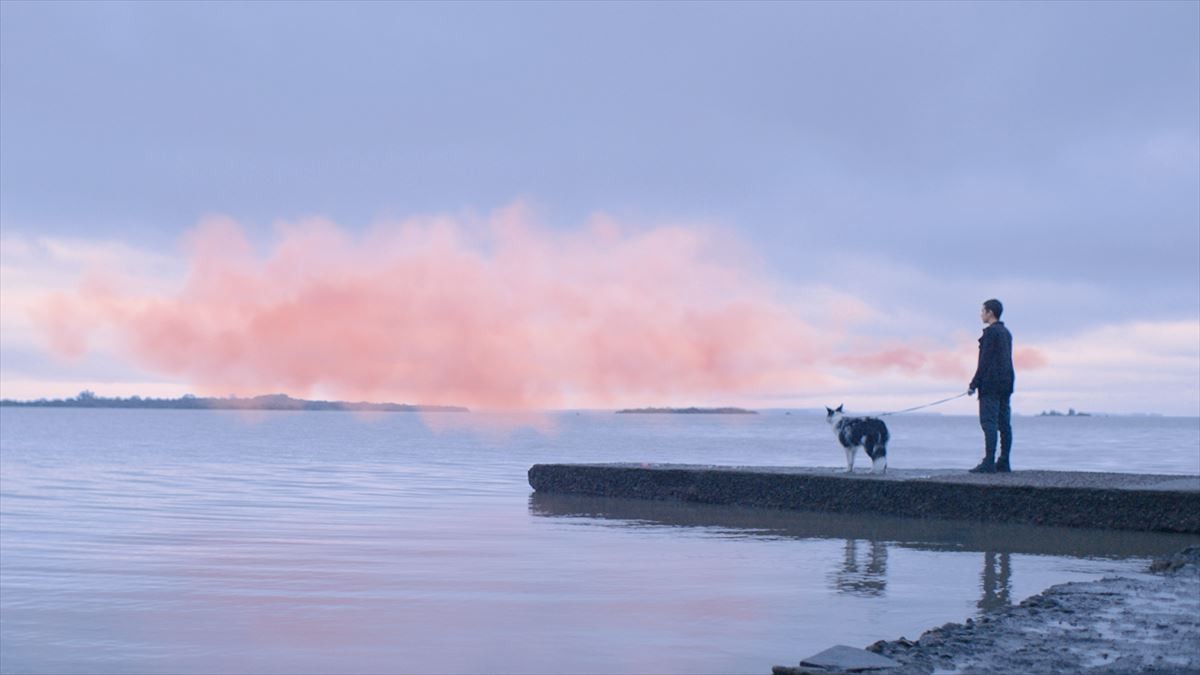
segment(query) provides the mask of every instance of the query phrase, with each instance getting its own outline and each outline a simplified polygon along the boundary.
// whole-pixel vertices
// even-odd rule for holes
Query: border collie
[[[839,405],[836,409],[826,408],[827,414],[826,420],[831,426],[838,440],[846,451],[847,473],[852,473],[858,447],[862,447],[867,455],[873,462],[872,473],[880,474],[886,472],[887,460],[887,444],[889,440],[889,432],[884,422],[878,418],[866,417],[846,417],[843,412],[843,406]]]

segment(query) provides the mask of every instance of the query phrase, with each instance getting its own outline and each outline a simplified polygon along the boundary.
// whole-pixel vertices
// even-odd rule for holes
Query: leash
[[[934,406],[968,395],[971,392],[964,392],[957,395],[926,404],[902,410],[884,413],[877,415],[877,417],[881,417],[900,414],[914,411]]]

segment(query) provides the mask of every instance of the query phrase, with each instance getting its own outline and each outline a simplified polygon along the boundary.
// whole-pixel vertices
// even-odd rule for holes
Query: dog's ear
[[[826,407],[827,415],[832,415],[834,412],[834,410],[828,407]]]
[[[843,406],[841,403],[836,410],[833,412],[843,412]]]

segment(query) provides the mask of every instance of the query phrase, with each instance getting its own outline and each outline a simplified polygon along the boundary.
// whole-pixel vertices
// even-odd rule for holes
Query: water
[[[427,422],[413,414],[290,413],[2,408],[0,412],[0,669],[4,672],[544,672],[549,673],[766,672],[838,643],[856,645],[908,635],[1020,601],[1054,583],[1141,572],[1149,558],[1194,543],[1197,537],[995,526],[949,521],[913,521],[531,494],[525,471],[537,462],[648,461],[712,464],[836,466],[845,460],[820,417],[810,414],[742,416],[632,416],[595,413],[550,415],[541,430],[466,429],[446,421],[478,423],[495,418],[477,413]],[[1200,474],[1200,420],[1189,418],[1017,418],[1016,468]],[[968,468],[979,458],[980,432],[971,417],[891,417],[893,468]]]

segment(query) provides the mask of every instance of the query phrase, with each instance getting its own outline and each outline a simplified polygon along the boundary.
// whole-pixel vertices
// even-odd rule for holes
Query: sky
[[[0,385],[3,398],[64,397],[86,388],[103,395],[263,394],[523,409],[652,405],[727,405],[894,410],[962,393],[974,369],[981,301],[999,297],[1017,349],[1016,413],[1075,409],[1113,413],[1200,414],[1200,2],[807,3],[68,3],[7,1],[0,3]],[[969,414],[974,402],[961,398],[938,410]]]

